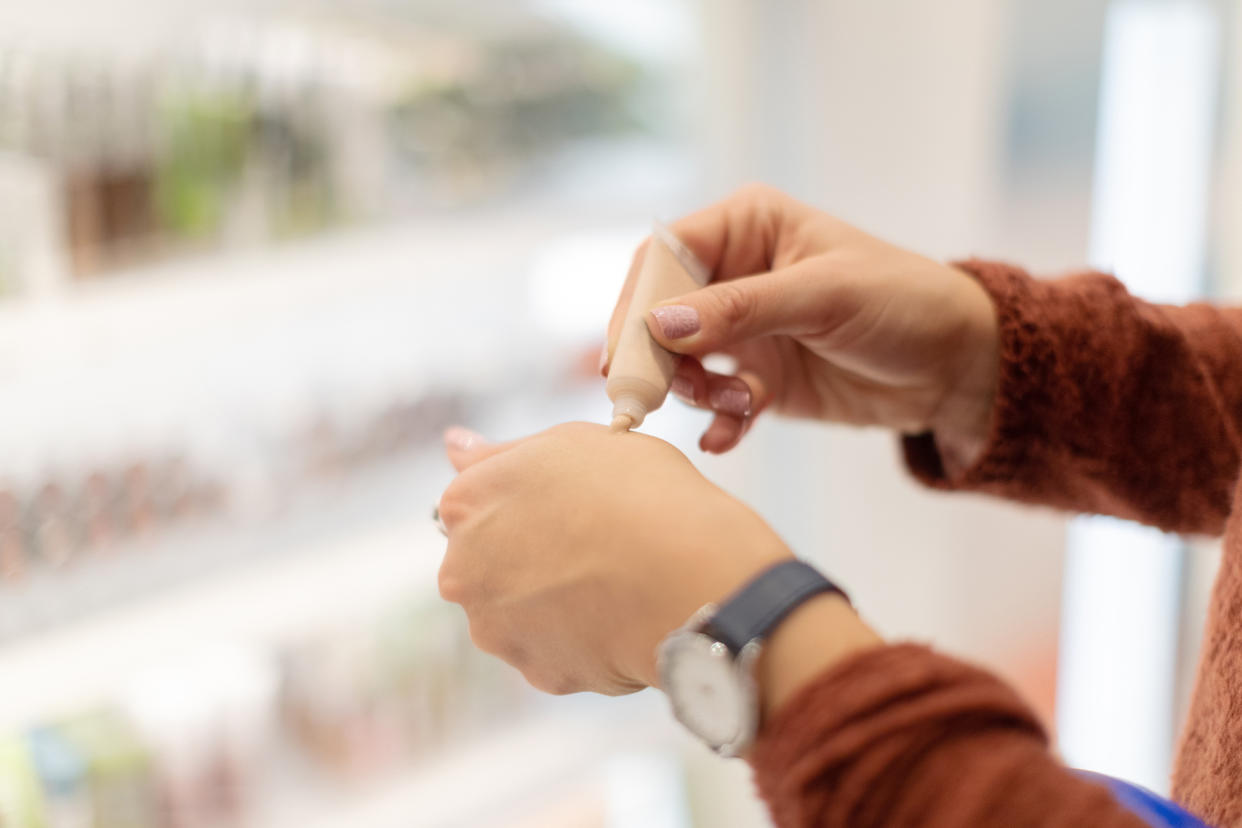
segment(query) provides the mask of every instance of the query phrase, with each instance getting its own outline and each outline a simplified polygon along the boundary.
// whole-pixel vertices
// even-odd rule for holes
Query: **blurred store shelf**
[[[434,578],[444,546],[427,513],[451,473],[439,452],[438,432],[447,416],[514,428],[528,419],[513,410],[513,389],[558,400],[574,358],[534,329],[531,278],[547,289],[579,276],[591,257],[550,255],[566,240],[644,223],[605,211],[588,215],[507,212],[336,232],[279,246],[170,261],[0,301],[0,414],[9,518],[0,509],[0,536],[24,538],[24,569],[0,576],[0,732],[26,733],[111,709],[136,717],[144,747],[162,768],[189,760],[209,780],[212,744],[174,739],[159,717],[173,714],[179,728],[210,719],[234,690],[221,686],[176,703],[197,674],[220,668],[272,677],[286,689],[250,702],[253,733],[274,733],[270,747],[244,742],[244,767],[275,749],[270,779],[249,785],[244,813],[254,825],[513,825],[530,813],[600,809],[600,764],[663,716],[584,713],[573,703],[530,723],[522,694],[457,659],[420,662],[413,681],[453,687],[462,699],[421,721],[439,725],[382,760],[335,755],[332,739],[352,739],[373,703],[366,673],[399,666],[411,653],[353,653],[345,719],[302,724],[289,683],[298,678],[293,657],[313,664],[374,627],[395,606],[436,605]],[[202,508],[170,509],[160,500],[140,525],[130,513],[132,470],[145,467],[149,490],[172,455],[211,493]],[[127,514],[101,542],[90,528],[90,488],[101,475],[109,480],[111,508]],[[444,648],[456,633],[427,628],[413,647]],[[607,259],[598,281],[616,282],[623,260]],[[555,792],[577,773],[583,783],[559,800]],[[465,309],[473,321],[467,332],[450,324]],[[481,797],[477,780],[491,778],[494,790]],[[534,790],[548,801],[516,803]]]
[[[406,508],[391,502],[399,493],[426,489],[424,507],[444,480],[429,484],[419,474],[417,452],[438,443],[438,428],[519,386],[528,390],[561,382],[569,356],[552,354],[547,338],[531,334],[530,265],[549,244],[596,218],[505,214],[342,233],[269,249],[152,266],[95,283],[74,284],[38,298],[12,298],[0,303],[0,449],[5,459],[0,491],[27,526],[24,571],[0,576],[0,641],[64,615],[64,604],[84,611],[136,590],[115,590],[112,570],[127,568],[142,592],[194,574],[206,558],[265,559],[272,547],[311,546],[336,529],[332,516],[352,501],[348,525],[364,532]],[[128,499],[126,479],[147,477],[150,489],[173,457],[211,492],[205,508],[152,530],[138,529],[107,545],[86,538],[50,555],[38,548],[41,499],[60,503],[70,523],[86,524],[94,486],[106,477],[113,501]],[[257,518],[281,517],[298,505],[314,514],[305,528],[262,528]],[[472,317],[468,332],[450,322],[461,308]],[[372,515],[360,491],[388,504]],[[4,546],[6,517],[0,509],[0,547]]]
[[[598,705],[573,706],[508,725],[438,755],[436,761],[360,787],[307,786],[308,779],[295,773],[286,778],[254,821],[256,828],[333,828],[344,825],[364,825],[370,828],[407,828],[413,824],[425,828],[487,828],[514,825],[524,809],[538,808],[539,800],[591,787],[604,772],[607,759],[630,750],[673,750],[675,732],[651,698],[602,715]]]
[[[117,15],[71,6],[23,14],[0,50],[0,777],[39,780],[20,792],[0,786],[0,823],[32,824],[71,811],[98,825],[389,825],[464,828],[603,824],[615,781],[605,769],[616,751],[651,752],[654,699],[601,709],[572,699],[543,710],[515,671],[472,649],[460,610],[437,599],[434,578],[444,546],[427,513],[452,473],[438,447],[448,422],[467,422],[499,436],[542,427],[604,400],[575,386],[636,242],[655,211],[678,213],[698,171],[668,106],[680,84],[667,82],[682,51],[641,31],[596,37],[540,7],[353,9],[141,2],[121,31],[104,36]],[[680,790],[677,762],[649,764]],[[680,813],[673,803],[652,801],[651,814]]]
[[[329,631],[366,623],[384,608],[419,595],[434,600],[434,581],[445,541],[422,517],[346,533],[339,539],[170,590],[46,634],[26,636],[0,650],[0,675],[4,675],[0,731],[24,729],[131,694],[134,680],[154,667],[167,674],[169,665],[210,663],[217,652],[277,652],[322,630]],[[245,824],[258,827],[354,825],[453,828],[517,825],[516,816],[564,796],[598,808],[608,759],[627,751],[675,753],[677,732],[652,693],[622,701],[591,699],[547,700],[533,711],[518,708],[489,722],[474,713],[472,727],[456,733],[430,757],[389,763],[381,773],[342,774],[283,738],[269,773],[251,783],[257,792],[248,807]]]
[[[252,646],[276,646],[292,636],[368,613],[414,591],[434,591],[434,577],[443,549],[443,539],[425,518],[375,528],[270,561],[253,563],[237,571],[165,592],[92,617],[88,621],[26,638],[0,648],[0,673],[4,678],[0,709],[0,727],[21,727],[108,700],[142,669],[181,654],[223,643],[243,641]]]
[[[409,394],[434,385],[486,390],[538,369],[545,338],[535,334],[529,314],[529,265],[543,244],[593,227],[644,226],[630,219],[501,214],[345,233],[270,249],[153,266],[93,284],[71,285],[42,298],[0,301],[0,413],[6,427],[0,437],[10,475],[48,459],[29,455],[51,445],[53,455],[91,453],[90,441],[114,443],[120,429],[152,435],[195,429],[233,430],[231,420],[271,423],[303,409],[311,396],[357,406],[392,393],[394,385]],[[611,284],[619,280],[611,262],[602,265],[598,280]],[[468,328],[454,321],[468,316]]]
[[[59,281],[35,296],[12,296],[0,300],[0,332],[5,346],[23,344],[38,348],[40,368],[48,364],[44,348],[96,342],[112,348],[155,342],[201,332],[222,337],[253,319],[280,320],[300,309],[367,296],[387,289],[407,298],[414,291],[423,308],[447,309],[442,301],[461,297],[461,291],[484,284],[492,291],[500,287],[496,274],[511,270],[542,243],[592,221],[554,211],[541,215],[523,211],[501,212],[395,223],[376,228],[346,230],[271,246],[225,251],[113,272],[108,280],[92,282]],[[1,368],[7,370],[32,360],[16,359],[12,353]],[[617,218],[605,211],[595,221],[600,224]],[[515,291],[524,286],[516,279]]]

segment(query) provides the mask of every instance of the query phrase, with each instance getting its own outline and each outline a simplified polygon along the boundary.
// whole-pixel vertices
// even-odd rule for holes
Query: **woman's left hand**
[[[492,444],[460,428],[446,433],[447,454],[460,473],[443,494],[438,508],[450,541],[438,578],[441,596],[466,608],[473,643],[517,667],[534,687],[553,693],[588,691],[617,695],[657,684],[655,653],[658,643],[705,603],[721,600],[765,567],[792,555],[784,543],[753,511],[706,480],[677,448],[639,433],[613,433],[603,426],[572,422],[512,443]]]

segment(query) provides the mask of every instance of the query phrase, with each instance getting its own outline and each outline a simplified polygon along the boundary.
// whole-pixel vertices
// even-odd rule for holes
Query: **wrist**
[[[952,382],[929,424],[946,473],[951,477],[974,465],[988,445],[997,391],[1000,363],[1000,345],[999,328],[995,306],[991,298],[981,285],[963,273],[971,288],[964,303],[966,323],[958,363]]]
[[[745,755],[763,724],[809,681],[854,651],[879,644],[879,639],[858,618],[841,589],[806,562],[790,558],[767,568],[719,603],[706,604],[684,624],[664,639],[658,649],[658,670],[661,687],[669,697],[676,718],[711,748],[726,756]]]
[[[821,673],[858,651],[881,645],[883,640],[861,620],[851,605],[839,594],[822,594],[803,603],[774,630],[765,643],[756,667],[761,709],[761,722],[769,722],[791,697]]]
[[[734,536],[727,540],[722,537],[715,548],[723,550],[734,544],[746,554],[721,554],[709,560],[694,558],[687,559],[687,567],[679,567],[677,573],[666,573],[642,593],[653,602],[634,614],[651,622],[639,626],[643,630],[634,640],[632,652],[642,666],[635,674],[647,685],[661,687],[656,662],[656,652],[661,642],[708,603],[718,605],[770,566],[793,557],[782,541],[766,529],[756,537],[747,540],[745,530],[734,526]]]

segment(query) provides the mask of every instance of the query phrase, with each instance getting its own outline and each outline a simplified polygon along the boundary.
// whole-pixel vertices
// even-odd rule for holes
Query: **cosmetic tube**
[[[646,323],[646,315],[659,302],[691,292],[707,284],[711,274],[694,254],[663,224],[656,222],[610,364],[605,391],[614,404],[611,427],[613,431],[625,431],[641,425],[647,414],[660,407],[666,397],[677,366],[678,356],[659,345],[651,336]]]

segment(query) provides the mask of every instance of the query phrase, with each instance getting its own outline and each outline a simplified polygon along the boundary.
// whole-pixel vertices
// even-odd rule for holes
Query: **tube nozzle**
[[[624,393],[615,397],[610,427],[613,432],[630,430],[642,424],[648,411],[647,406],[636,395]]]

